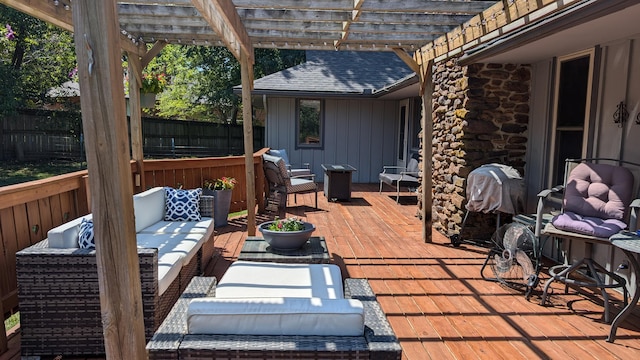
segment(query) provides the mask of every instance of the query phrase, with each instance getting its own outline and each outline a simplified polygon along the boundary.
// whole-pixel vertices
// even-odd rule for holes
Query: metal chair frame
[[[543,218],[545,214],[546,200],[552,195],[564,191],[569,174],[579,163],[590,162],[590,163],[615,162],[618,166],[631,165],[640,167],[640,164],[617,159],[603,158],[587,158],[583,159],[567,159],[565,163],[565,179],[564,184],[542,191],[538,194],[538,202],[535,229],[536,237],[546,236],[571,240],[579,240],[585,243],[584,258],[572,264],[562,264],[554,266],[549,269],[550,278],[546,282],[544,286],[541,301],[542,306],[546,304],[551,283],[558,281],[565,283],[565,294],[569,286],[578,287],[596,288],[600,290],[604,301],[604,321],[610,323],[609,296],[605,289],[618,288],[623,290],[625,307],[629,296],[625,279],[597,263],[593,258],[593,244],[610,244],[608,239],[561,230],[554,227],[550,222],[545,224]],[[632,199],[629,212],[626,217],[630,231],[635,231],[637,220],[637,209],[640,202]],[[637,179],[634,183],[634,193],[637,199]]]

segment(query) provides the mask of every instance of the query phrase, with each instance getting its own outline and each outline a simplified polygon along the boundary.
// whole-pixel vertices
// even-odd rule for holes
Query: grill
[[[496,229],[500,228],[501,218],[501,214],[509,214],[514,215],[522,212],[524,208],[524,198],[525,190],[524,181],[518,171],[512,167],[501,164],[493,163],[480,166],[471,172],[468,177],[466,191],[467,199],[466,210],[459,234],[452,235],[450,239],[453,245],[457,246],[464,241],[461,236],[470,213],[489,213],[496,214],[497,218]]]

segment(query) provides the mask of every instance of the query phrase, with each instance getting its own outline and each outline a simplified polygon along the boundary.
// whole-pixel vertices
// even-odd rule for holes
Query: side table
[[[640,297],[640,266],[636,257],[640,252],[640,236],[632,232],[625,231],[610,237],[611,244],[616,247],[621,249],[627,257],[635,273],[635,277],[636,287],[633,298],[615,318],[612,322],[609,337],[607,338],[607,342],[615,342],[617,328],[624,319],[632,312]]]
[[[321,166],[324,171],[324,194],[330,201],[334,200],[341,200],[350,201],[351,197],[352,173],[353,172],[358,170],[350,165],[345,164],[339,165],[321,164]]]
[[[296,263],[305,263],[326,264],[330,263],[330,257],[324,237],[311,237],[300,249],[289,251],[281,251],[272,249],[264,239],[260,237],[247,237],[238,256],[238,260],[265,262]]]

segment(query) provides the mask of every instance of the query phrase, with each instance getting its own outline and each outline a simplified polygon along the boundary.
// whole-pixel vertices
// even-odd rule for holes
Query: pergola
[[[74,32],[81,92],[81,103],[95,231],[97,239],[110,239],[96,243],[106,353],[108,358],[137,359],[146,357],[143,326],[139,270],[135,242],[129,150],[121,65],[121,51],[128,54],[130,76],[131,140],[133,157],[142,171],[143,163],[139,87],[142,70],[166,43],[226,46],[241,63],[247,195],[249,234],[255,234],[255,205],[251,109],[252,69],[255,48],[376,51],[394,51],[420,76],[423,101],[423,132],[431,133],[431,69],[434,58],[444,54],[454,54],[465,45],[482,41],[483,36],[550,4],[560,7],[577,0],[504,0],[499,2],[467,0],[407,0],[395,2],[383,0],[209,0],[0,0],[1,3],[70,31]],[[431,239],[431,145],[423,143],[423,217],[425,242]]]

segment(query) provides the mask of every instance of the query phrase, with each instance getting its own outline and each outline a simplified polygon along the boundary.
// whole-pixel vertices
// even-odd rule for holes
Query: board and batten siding
[[[640,149],[638,142],[640,135],[640,97],[640,35],[633,38],[617,40],[601,44],[601,55],[599,71],[596,75],[598,82],[592,98],[593,109],[590,125],[594,140],[589,157],[606,158],[618,158],[629,161],[640,163]],[[537,200],[536,195],[540,190],[551,187],[557,184],[548,184],[548,166],[551,149],[549,148],[552,122],[553,90],[554,59],[548,59],[532,65],[533,78],[531,96],[531,110],[529,128],[530,133],[525,174],[528,196],[527,210],[534,212]],[[623,252],[607,245],[596,245],[593,257],[598,263],[607,264],[608,269],[616,269],[626,258]],[[574,240],[574,244],[565,244],[569,263],[584,256],[584,245]],[[620,102],[624,102],[629,116],[623,125],[614,123],[613,116]],[[635,289],[635,277],[628,269],[617,272],[627,278],[631,294]],[[558,253],[553,241],[547,241],[544,255],[554,259]],[[628,167],[634,174],[636,183],[640,182],[640,168]]]
[[[358,99],[340,99],[332,98],[324,99],[323,117],[324,123],[323,135],[324,145],[322,149],[304,148],[296,149],[296,99],[285,97],[270,97],[267,101],[266,146],[275,149],[285,148],[293,166],[309,163],[319,182],[324,178],[321,164],[349,164],[357,169],[352,178],[354,183],[379,183],[378,176],[384,165],[396,165],[397,124],[399,102],[394,100]]]

